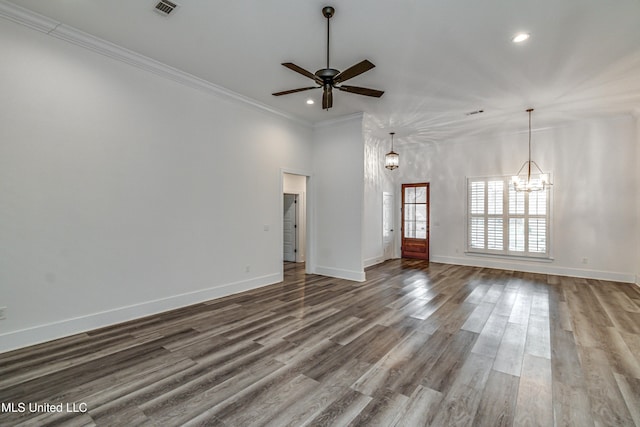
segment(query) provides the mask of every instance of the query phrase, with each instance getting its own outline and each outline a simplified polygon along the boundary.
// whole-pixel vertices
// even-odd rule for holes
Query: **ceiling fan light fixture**
[[[517,33],[512,39],[512,42],[517,43],[521,43],[529,39],[531,34],[522,32],[521,33]]]
[[[399,154],[393,151],[393,140],[395,132],[390,132],[392,144],[391,145],[391,151],[385,155],[385,168],[390,169],[388,170],[393,170],[399,167]]]

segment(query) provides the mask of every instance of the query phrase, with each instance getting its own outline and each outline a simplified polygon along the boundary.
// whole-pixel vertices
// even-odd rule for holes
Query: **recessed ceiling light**
[[[516,43],[520,43],[525,41],[530,38],[530,34],[528,33],[517,33],[512,39],[513,42]]]
[[[306,102],[306,104],[311,105],[315,104],[314,103],[314,100],[312,99],[307,99]]]

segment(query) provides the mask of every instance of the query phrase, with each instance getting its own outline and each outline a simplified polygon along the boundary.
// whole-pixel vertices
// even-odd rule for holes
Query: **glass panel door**
[[[419,184],[402,184],[402,191],[403,198],[402,205],[403,217],[402,228],[402,257],[412,258],[428,259],[429,209],[429,183],[421,183]]]

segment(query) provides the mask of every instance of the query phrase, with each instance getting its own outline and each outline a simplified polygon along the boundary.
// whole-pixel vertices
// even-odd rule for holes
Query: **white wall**
[[[637,168],[635,120],[630,116],[570,123],[563,127],[533,132],[533,157],[542,168],[553,173],[552,236],[552,262],[536,262],[465,255],[465,224],[466,176],[510,175],[516,172],[527,155],[527,132],[495,134],[495,136],[397,147],[403,165],[396,170],[395,183],[430,182],[431,200],[431,229],[430,252],[432,261],[483,266],[634,282],[637,273],[638,257],[636,238],[638,234],[638,184],[632,178]]]
[[[307,176],[285,173],[283,175],[283,192],[285,193],[298,195],[297,204],[298,213],[296,233],[297,239],[297,243],[296,262],[305,262],[306,246],[306,200],[307,198],[306,183]]]
[[[637,245],[636,270],[635,268],[636,276],[636,284],[640,285],[640,112],[636,112],[635,116],[636,130],[636,162],[635,164],[636,176],[636,236]]]
[[[249,105],[179,84],[3,19],[0,26],[0,94],[0,306],[6,306],[7,319],[0,322],[0,351],[21,346],[278,281],[282,274],[281,169],[311,170],[312,129]],[[357,172],[349,170],[343,178],[351,180]]]
[[[314,273],[360,281],[364,280],[363,255],[363,207],[364,189],[363,185],[364,163],[364,144],[362,134],[362,115],[326,124],[316,127],[314,134],[313,161],[314,176],[311,181],[313,188],[315,228],[315,263],[312,267]]]
[[[390,192],[397,198],[401,194],[395,194],[392,178],[397,171],[390,171],[384,167],[384,156],[390,149],[390,136],[388,141],[378,139],[365,132],[364,161],[364,211],[363,228],[364,232],[363,247],[364,266],[367,267],[384,261],[382,227],[383,199],[383,192]],[[395,212],[395,217],[399,217],[399,213]]]

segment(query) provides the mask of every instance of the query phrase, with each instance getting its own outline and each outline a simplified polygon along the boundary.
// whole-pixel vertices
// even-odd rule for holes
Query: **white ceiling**
[[[314,124],[361,111],[368,113],[368,127],[380,137],[395,129],[400,140],[436,141],[498,127],[527,127],[526,107],[535,107],[534,124],[546,126],[581,118],[640,111],[640,0],[368,0],[328,1],[310,0],[179,0],[180,7],[168,18],[153,11],[157,0],[114,0],[104,1],[72,0],[12,0],[11,2],[201,78]],[[275,98],[273,92],[314,85],[311,81],[279,64],[290,61],[312,72],[326,65],[326,21],[320,10],[328,4],[337,9],[331,23],[331,67],[342,70],[366,58],[377,66],[347,83],[386,91],[381,99],[335,91],[333,109],[322,111],[320,89]],[[531,33],[531,39],[521,44],[511,43],[511,37],[520,30]],[[465,113],[483,108],[485,113],[469,117]],[[308,106],[304,101],[312,95],[316,105]]]

